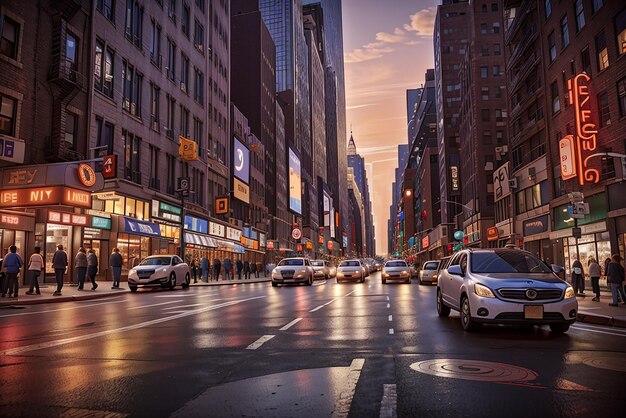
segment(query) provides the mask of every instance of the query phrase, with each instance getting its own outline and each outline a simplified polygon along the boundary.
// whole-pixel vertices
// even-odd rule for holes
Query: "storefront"
[[[2,252],[1,258],[11,245],[16,245],[18,254],[24,258],[33,251],[29,247],[29,243],[32,239],[32,233],[35,227],[35,219],[34,214],[28,213],[21,213],[5,211],[0,211],[0,249]],[[25,283],[28,278],[22,277],[20,282]]]
[[[182,217],[182,210],[180,206],[175,205],[154,199],[152,199],[151,206],[152,221],[159,226],[162,238],[158,243],[158,247],[154,249],[160,254],[176,254],[179,243],[180,235],[180,225]]]
[[[123,260],[122,275],[127,275],[129,270],[133,267],[139,264],[142,259],[152,254],[152,239],[161,240],[160,226],[151,222],[137,220],[137,219],[124,216],[117,216],[118,220],[118,227],[116,243],[116,247],[118,248]]]
[[[522,221],[523,239],[523,243],[524,249],[530,252],[550,264],[554,263],[553,251],[549,233],[550,219],[548,214]]]

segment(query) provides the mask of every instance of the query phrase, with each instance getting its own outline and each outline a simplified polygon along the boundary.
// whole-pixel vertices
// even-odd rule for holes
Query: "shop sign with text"
[[[33,231],[35,224],[35,218],[30,216],[21,215],[10,213],[0,213],[0,229],[16,230]]]
[[[66,187],[37,187],[33,188],[15,189],[4,190],[0,191],[0,206],[5,208],[14,207],[38,206],[59,205],[66,205],[76,207],[91,208],[92,204],[91,197],[92,193]]]
[[[241,240],[242,232],[243,231],[230,227],[226,227],[226,238],[237,242]]]
[[[162,219],[177,223],[180,223],[181,220],[182,210],[179,206],[177,206],[164,202],[152,199],[152,217]]]
[[[549,219],[548,215],[543,215],[543,216],[531,219],[524,221],[523,226],[524,236],[528,236],[545,232],[548,230]]]
[[[225,233],[225,227],[222,225],[218,223],[213,222],[209,222],[209,234],[215,236],[224,237]]]

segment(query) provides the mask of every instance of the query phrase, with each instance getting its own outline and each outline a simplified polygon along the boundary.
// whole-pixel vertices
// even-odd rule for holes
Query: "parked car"
[[[421,285],[427,282],[434,285],[437,281],[438,273],[440,264],[440,260],[429,260],[424,263],[422,269],[419,273],[419,284]]]
[[[549,325],[553,333],[565,333],[576,319],[578,310],[578,304],[572,287],[555,274],[563,269],[555,265],[549,266],[531,253],[517,249],[465,249],[452,256],[446,268],[440,270],[437,289],[437,309],[439,316],[448,316],[452,308],[460,312],[462,328],[467,331],[476,330],[483,323],[538,325]]]
[[[383,267],[384,263],[384,261],[376,259],[375,262],[376,271],[381,271]]]
[[[351,280],[355,280],[361,283],[365,282],[366,272],[365,268],[359,259],[348,259],[350,260],[345,260],[340,263],[337,269],[336,278],[338,284],[341,281]]]
[[[139,286],[145,287],[158,286],[165,288],[174,289],[178,283],[184,288],[189,287],[190,281],[190,267],[178,255],[156,255],[144,258],[138,265],[130,269],[128,275],[128,285],[131,292],[136,292]]]
[[[386,284],[388,280],[401,280],[408,284],[412,283],[410,273],[409,266],[406,261],[402,260],[391,260],[387,261],[383,267],[381,277],[383,284]]]
[[[275,287],[279,284],[296,284],[303,283],[309,286],[313,284],[314,278],[314,270],[310,263],[309,259],[301,257],[296,257],[292,258],[285,258],[281,260],[273,270],[271,274],[271,278],[272,286]]]
[[[321,277],[327,280],[330,276],[330,269],[328,265],[328,262],[324,260],[312,260],[311,263],[312,268],[313,266],[314,274],[314,278]]]

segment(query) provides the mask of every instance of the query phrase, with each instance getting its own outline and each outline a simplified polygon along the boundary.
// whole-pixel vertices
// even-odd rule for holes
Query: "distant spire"
[[[357,153],[356,149],[356,145],[352,134],[352,130],[351,129],[347,152],[348,155],[356,155]]]

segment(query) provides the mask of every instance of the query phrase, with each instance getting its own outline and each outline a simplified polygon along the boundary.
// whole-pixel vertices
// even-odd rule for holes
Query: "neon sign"
[[[568,88],[570,104],[574,106],[576,127],[576,134],[573,136],[568,135],[561,140],[559,144],[561,163],[561,168],[562,178],[566,180],[574,177],[578,177],[579,184],[582,185],[586,182],[598,183],[600,176],[600,172],[596,169],[588,166],[590,154],[597,149],[597,125],[591,120],[592,112],[590,99],[589,84],[590,78],[586,73],[581,73],[568,81]]]

